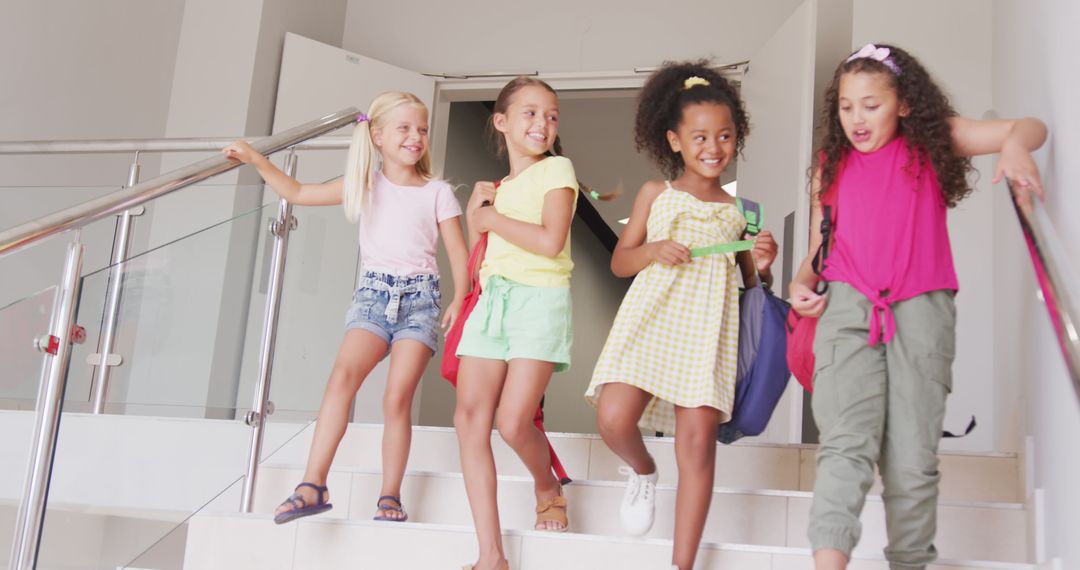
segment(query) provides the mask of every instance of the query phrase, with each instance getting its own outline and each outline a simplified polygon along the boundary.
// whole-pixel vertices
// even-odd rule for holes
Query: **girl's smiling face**
[[[875,151],[883,147],[897,136],[900,118],[909,115],[908,105],[899,99],[891,78],[887,73],[877,72],[855,72],[844,74],[840,79],[838,94],[838,107],[840,123],[848,140],[856,150],[866,153]]]
[[[413,104],[402,104],[388,111],[378,127],[372,128],[372,139],[384,160],[401,166],[412,167],[417,164],[427,151],[429,142],[427,109]]]
[[[705,178],[718,178],[735,156],[737,143],[736,129],[730,108],[726,105],[713,103],[690,104],[683,108],[681,120],[676,131],[667,131],[667,138],[672,150],[681,155],[686,169],[692,171]]]
[[[558,123],[559,111],[557,95],[538,85],[530,85],[522,88],[513,94],[505,113],[496,113],[493,117],[493,124],[496,130],[504,135],[508,151],[523,156],[538,156],[546,153],[553,147],[558,131]]]

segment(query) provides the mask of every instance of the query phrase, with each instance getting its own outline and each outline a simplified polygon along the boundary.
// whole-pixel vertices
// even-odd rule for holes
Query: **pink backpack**
[[[787,340],[787,360],[790,371],[807,392],[812,392],[815,361],[813,346],[818,318],[801,317],[796,311],[790,310],[786,319]],[[821,197],[821,203],[823,214],[821,225],[822,242],[812,261],[812,267],[816,275],[820,277],[825,268],[825,262],[836,226],[838,206],[838,193],[835,182]],[[828,281],[820,280],[817,292],[823,295],[828,289]]]

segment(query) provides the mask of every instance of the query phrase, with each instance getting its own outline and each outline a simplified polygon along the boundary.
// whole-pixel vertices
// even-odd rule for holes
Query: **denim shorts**
[[[346,318],[346,330],[361,329],[377,335],[390,345],[400,340],[409,339],[421,342],[433,351],[437,350],[441,304],[438,275],[428,274],[409,276],[400,276],[368,271],[362,275]]]

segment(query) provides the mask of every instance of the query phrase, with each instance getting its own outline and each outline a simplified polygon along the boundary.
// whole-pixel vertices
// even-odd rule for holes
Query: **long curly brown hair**
[[[828,189],[837,178],[839,162],[853,148],[844,131],[839,118],[839,87],[841,78],[848,73],[879,73],[887,76],[901,103],[906,104],[910,111],[907,117],[899,117],[898,134],[905,135],[911,158],[908,168],[918,170],[915,161],[929,159],[936,173],[946,205],[952,208],[973,191],[967,175],[974,170],[970,158],[957,155],[953,149],[949,119],[957,115],[948,98],[919,61],[903,49],[888,44],[874,44],[890,50],[889,56],[900,70],[898,75],[882,62],[869,58],[861,58],[841,63],[836,70],[832,81],[825,94],[823,121],[824,135],[820,151],[814,154],[821,171],[821,190]]]
[[[666,62],[646,82],[639,95],[635,123],[635,140],[637,150],[646,152],[667,176],[675,179],[685,166],[680,153],[673,152],[666,138],[667,131],[676,131],[682,119],[683,109],[691,104],[712,103],[728,106],[736,129],[736,154],[741,152],[750,129],[749,118],[736,87],[711,66],[709,60]],[[707,81],[709,85],[699,84],[685,88],[685,81],[691,77],[698,77]]]

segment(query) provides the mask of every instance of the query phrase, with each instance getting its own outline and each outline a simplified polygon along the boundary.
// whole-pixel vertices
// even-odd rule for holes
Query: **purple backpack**
[[[764,431],[778,402],[786,388],[790,377],[786,354],[787,336],[785,325],[790,305],[777,297],[763,283],[742,292],[740,300],[740,315],[735,400],[730,421],[718,427],[717,440],[728,445],[741,437],[758,435]],[[760,205],[749,200],[737,199],[737,204],[747,223],[747,234],[757,235],[762,227],[763,215]],[[753,239],[699,250],[699,254],[752,249]]]

